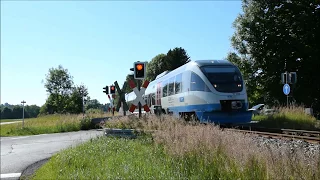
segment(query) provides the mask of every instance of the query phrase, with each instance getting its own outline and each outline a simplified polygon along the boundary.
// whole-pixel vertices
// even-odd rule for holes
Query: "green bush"
[[[288,107],[276,107],[272,109],[276,109],[278,113],[276,113],[272,115],[261,115],[255,116],[251,119],[260,122],[257,124],[265,127],[276,128],[282,128],[299,129],[312,130],[316,130],[317,128],[317,122],[316,118],[312,116],[305,113],[304,111],[304,107],[295,106],[292,106]]]
[[[81,130],[85,130],[94,129],[95,128],[95,124],[92,123],[91,118],[87,117],[84,117],[84,118],[80,120],[80,128]]]

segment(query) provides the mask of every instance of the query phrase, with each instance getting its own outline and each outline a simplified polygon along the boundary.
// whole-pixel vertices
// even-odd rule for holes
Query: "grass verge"
[[[22,128],[22,123],[18,123],[10,124],[0,125],[0,136],[13,136],[32,135],[50,133],[68,132],[73,131],[84,130],[91,129],[97,127],[91,123],[91,118],[98,117],[102,116],[99,114],[87,114],[84,119],[82,115],[61,115],[55,114],[57,115],[50,115],[42,116],[35,118],[25,119],[24,128]]]
[[[164,116],[160,118],[149,116],[151,117],[139,119],[132,117],[125,117],[106,122],[106,126],[120,128],[118,127],[137,128],[147,130],[156,130],[152,135],[142,136],[137,139],[132,140],[116,138],[102,137],[95,139],[80,145],[63,151],[53,156],[51,160],[37,171],[33,179],[41,179],[45,177],[47,179],[220,179],[320,179],[320,157],[319,153],[304,153],[302,149],[291,151],[290,147],[283,146],[277,147],[272,144],[258,144],[246,135],[239,133],[227,131],[223,131],[211,125],[201,125],[194,123],[187,123],[168,116]]]
[[[163,146],[154,146],[151,137],[142,137],[136,140],[121,139],[115,138],[107,138],[103,137],[91,141],[87,143],[71,149],[61,152],[53,157],[50,161],[37,171],[33,179],[37,180],[46,177],[46,179],[151,179],[166,179],[170,178],[177,179],[215,179],[221,177],[229,179],[252,177],[265,177],[264,167],[257,166],[253,168],[249,164],[244,172],[234,164],[232,160],[227,158],[225,154],[219,149],[203,156],[196,156],[192,153],[186,154],[182,157],[170,155],[165,153]]]
[[[251,120],[259,121],[258,125],[270,128],[283,128],[294,129],[315,130],[319,130],[320,128],[320,124],[318,120],[314,117],[305,113],[303,107],[295,106],[291,106],[289,107],[284,107],[274,108],[279,113],[276,113],[272,115],[262,115],[254,116]]]

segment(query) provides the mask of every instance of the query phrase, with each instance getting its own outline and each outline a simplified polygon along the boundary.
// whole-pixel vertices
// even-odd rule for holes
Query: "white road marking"
[[[12,138],[10,138],[10,140],[21,139],[22,139],[30,137],[31,136],[26,136],[22,137]]]
[[[0,178],[7,178],[20,177],[21,175],[21,173],[9,173],[5,174],[1,174],[1,177]]]
[[[38,136],[47,135],[51,135],[49,134],[39,134],[37,135],[32,135],[34,136]]]
[[[0,125],[10,124],[22,122],[23,121],[15,121],[13,122],[4,122],[0,123]]]
[[[1,138],[0,141],[7,140],[11,140],[22,139],[30,137],[31,136],[23,136],[23,137],[9,138]]]

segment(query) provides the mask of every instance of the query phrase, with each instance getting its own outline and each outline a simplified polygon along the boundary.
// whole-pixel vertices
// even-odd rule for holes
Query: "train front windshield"
[[[211,66],[206,66],[201,68],[202,71],[206,76],[212,85],[217,91],[222,92],[230,93],[237,92],[241,92],[243,88],[243,82],[242,77],[240,71],[236,68],[231,66],[227,67]]]

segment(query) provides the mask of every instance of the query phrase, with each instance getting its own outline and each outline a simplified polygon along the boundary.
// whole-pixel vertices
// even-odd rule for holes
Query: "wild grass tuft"
[[[272,109],[276,109],[276,113],[272,115],[263,115],[255,116],[254,115],[253,120],[259,121],[259,125],[267,127],[276,128],[287,128],[294,129],[315,130],[319,128],[320,128],[318,124],[319,124],[315,117],[312,116],[305,113],[304,108],[305,107],[292,105],[288,107],[273,107]]]

